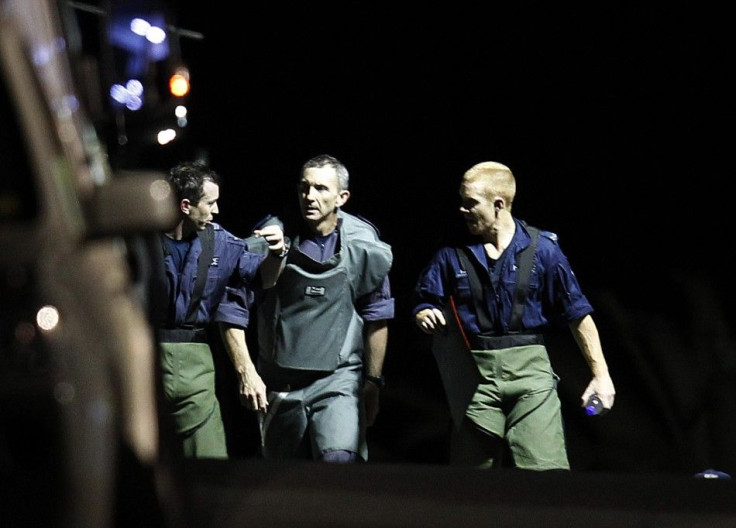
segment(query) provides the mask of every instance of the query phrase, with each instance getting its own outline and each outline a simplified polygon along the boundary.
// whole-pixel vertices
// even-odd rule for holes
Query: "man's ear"
[[[180,201],[180,209],[183,213],[188,215],[190,210],[191,203],[190,200],[185,198]]]
[[[336,201],[337,208],[338,207],[342,207],[348,200],[350,196],[350,191],[346,190],[343,190],[338,193],[338,197]]]
[[[506,208],[506,203],[504,199],[499,197],[496,197],[493,202],[494,204],[494,209],[497,210],[501,210]]]

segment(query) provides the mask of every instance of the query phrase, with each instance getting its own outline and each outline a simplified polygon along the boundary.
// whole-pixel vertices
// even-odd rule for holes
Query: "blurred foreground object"
[[[104,527],[122,524],[114,522],[123,452],[144,472],[153,469],[159,458],[159,433],[154,362],[156,350],[148,318],[129,262],[142,258],[132,254],[128,240],[164,229],[176,219],[174,201],[164,176],[157,173],[114,174],[108,164],[106,152],[87,116],[81,85],[75,82],[74,28],[67,3],[50,0],[0,0],[0,156],[4,172],[0,187],[0,414],[0,474],[5,484],[0,495],[0,525],[87,526]]]

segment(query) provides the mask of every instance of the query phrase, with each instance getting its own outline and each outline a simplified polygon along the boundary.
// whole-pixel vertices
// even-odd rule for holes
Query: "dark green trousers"
[[[224,426],[218,401],[215,394],[215,371],[211,349],[207,343],[160,343],[162,376],[164,393],[177,433],[181,439],[184,456],[192,458],[228,458]]]
[[[450,463],[485,468],[493,467],[498,464],[502,442],[506,443],[513,459],[513,465],[518,468],[536,470],[569,469],[561,411],[561,406],[557,391],[558,376],[552,370],[546,349],[543,345],[530,345],[496,350],[476,350],[472,351],[482,377],[481,381],[466,411],[466,418],[459,429],[452,434]]]

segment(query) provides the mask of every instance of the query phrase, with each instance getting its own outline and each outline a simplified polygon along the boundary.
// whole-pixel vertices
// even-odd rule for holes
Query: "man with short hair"
[[[302,167],[298,187],[299,213],[284,220],[271,217],[253,233],[259,237],[274,224],[282,225],[291,242],[273,281],[267,281],[263,272],[265,287],[257,293],[259,355],[258,368],[268,390],[268,407],[261,417],[262,455],[268,459],[305,458],[329,462],[350,463],[368,460],[365,428],[373,424],[379,409],[379,392],[383,384],[382,372],[388,337],[388,321],[394,317],[394,300],[391,296],[388,274],[393,260],[390,246],[380,240],[378,230],[366,220],[341,210],[350,197],[348,171],[344,164],[329,154],[309,159]]]
[[[581,405],[596,393],[607,411],[613,406],[615,391],[603,353],[598,331],[591,315],[593,308],[584,294],[554,233],[537,229],[514,217],[511,211],[516,192],[516,179],[507,165],[491,161],[477,164],[464,173],[460,187],[460,211],[473,238],[471,242],[439,248],[419,277],[415,287],[413,315],[420,330],[434,336],[435,343],[446,343],[434,349],[450,406],[454,411],[450,463],[485,468],[499,466],[503,443],[507,443],[516,468],[539,470],[568,470],[569,466],[557,387],[558,378],[551,366],[542,333],[548,325],[559,320],[566,321],[590,369],[592,378],[581,396]]]
[[[246,250],[244,240],[235,236],[213,221],[214,215],[219,213],[218,203],[221,180],[219,175],[204,163],[196,161],[182,163],[170,170],[169,182],[176,195],[180,219],[172,229],[161,235],[165,273],[152,293],[167,300],[157,303],[166,313],[153,314],[159,343],[165,410],[170,414],[177,434],[181,441],[184,456],[194,458],[227,458],[226,437],[219,403],[215,394],[215,368],[206,330],[211,323],[217,323],[226,349],[239,377],[241,402],[251,408],[262,408],[265,404],[265,387],[252,362],[246,342],[245,331],[249,321],[249,307],[252,295],[248,287],[255,279],[263,256]],[[283,249],[283,235],[272,227],[269,236],[272,251],[278,253]]]

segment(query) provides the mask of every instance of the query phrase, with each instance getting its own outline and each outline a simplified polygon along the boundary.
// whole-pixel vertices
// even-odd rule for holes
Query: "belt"
[[[157,341],[163,343],[186,343],[190,342],[203,343],[207,343],[207,334],[205,328],[161,328],[157,330]]]
[[[471,349],[478,350],[492,350],[509,348],[521,346],[534,345],[544,345],[544,340],[542,334],[509,334],[511,335],[488,336],[481,335],[471,336],[470,341]]]

